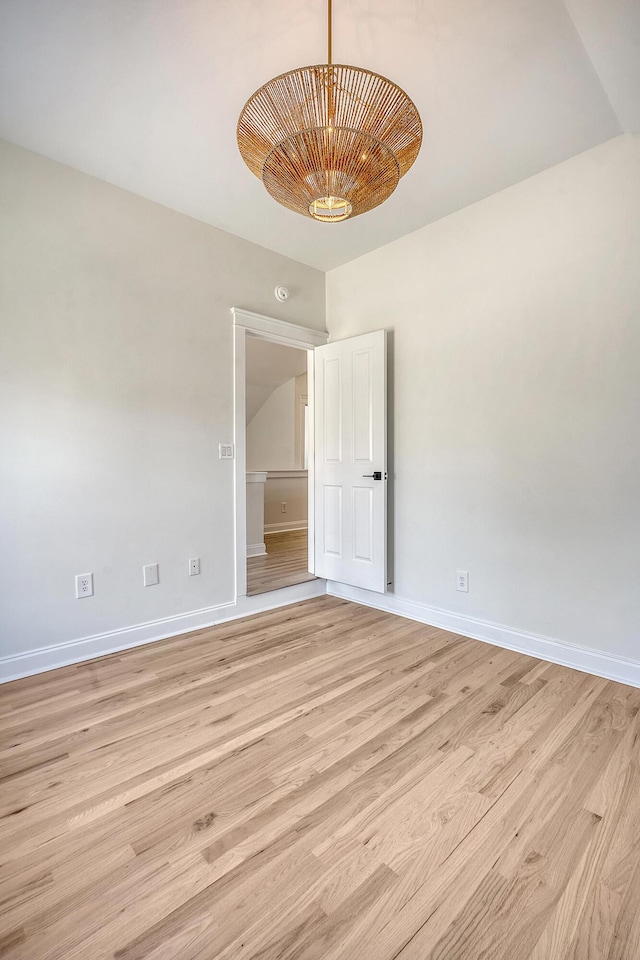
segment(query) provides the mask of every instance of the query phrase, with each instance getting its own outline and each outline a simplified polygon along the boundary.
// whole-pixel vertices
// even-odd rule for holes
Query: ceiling
[[[246,423],[250,422],[269,397],[278,387],[307,370],[307,352],[256,338],[249,335],[246,339]]]
[[[0,0],[0,134],[3,138],[323,270],[341,264],[623,132],[640,132],[640,0],[371,0],[334,1],[334,61],[361,65],[390,77],[409,93],[422,115],[425,137],[420,155],[391,198],[376,210],[340,224],[319,224],[278,206],[243,164],[235,142],[236,119],[247,98],[269,78],[286,70],[326,60],[326,0],[4,0]]]

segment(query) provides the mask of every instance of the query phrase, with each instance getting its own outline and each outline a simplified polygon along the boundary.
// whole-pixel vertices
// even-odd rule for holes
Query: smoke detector
[[[275,296],[277,300],[284,303],[288,300],[289,296],[289,292],[288,288],[282,285],[277,285],[274,290]]]

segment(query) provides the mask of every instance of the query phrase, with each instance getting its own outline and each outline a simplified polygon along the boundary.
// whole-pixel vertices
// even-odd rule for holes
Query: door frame
[[[234,362],[234,465],[235,559],[235,594],[236,600],[247,595],[246,504],[246,335],[259,339],[307,351],[308,396],[310,431],[308,441],[309,456],[308,471],[308,544],[309,572],[314,571],[314,416],[314,348],[328,342],[328,333],[272,318],[234,307],[231,311],[234,331],[233,340]]]

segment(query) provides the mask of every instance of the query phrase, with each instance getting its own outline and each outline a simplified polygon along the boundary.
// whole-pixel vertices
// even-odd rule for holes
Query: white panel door
[[[386,333],[382,330],[315,348],[315,572],[316,576],[384,593],[387,585],[386,563]]]

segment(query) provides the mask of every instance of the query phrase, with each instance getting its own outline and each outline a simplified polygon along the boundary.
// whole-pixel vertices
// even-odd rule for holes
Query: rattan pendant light
[[[275,77],[255,92],[243,108],[238,123],[237,136],[240,152],[249,169],[262,180],[267,190],[275,200],[292,210],[320,221],[338,222],[371,210],[389,197],[418,154],[422,138],[422,125],[417,109],[411,100],[396,84],[373,72],[358,67],[332,64],[332,2],[328,0],[328,63],[303,67]]]

